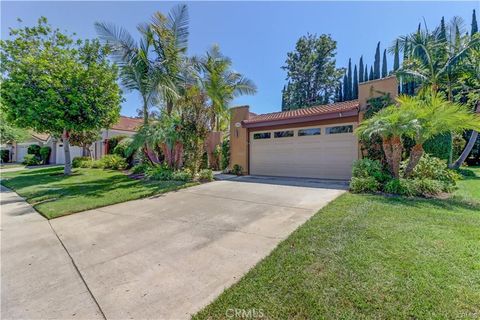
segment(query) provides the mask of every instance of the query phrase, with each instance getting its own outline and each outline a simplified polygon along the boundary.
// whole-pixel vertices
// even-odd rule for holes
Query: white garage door
[[[262,175],[296,177],[305,177],[329,179],[350,179],[353,162],[358,158],[358,141],[353,132],[355,124],[351,123],[331,125],[260,131],[250,133],[250,173],[254,175]]]
[[[18,143],[20,144],[17,144],[16,152],[17,154],[16,158],[16,162],[20,162],[19,163],[23,162],[25,157],[28,153],[28,147],[35,143],[22,144]]]

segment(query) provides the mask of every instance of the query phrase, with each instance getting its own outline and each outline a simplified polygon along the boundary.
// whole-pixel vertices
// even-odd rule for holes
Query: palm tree
[[[356,130],[356,134],[364,137],[371,138],[377,135],[381,137],[384,153],[391,172],[395,178],[399,178],[400,165],[403,147],[402,144],[402,136],[407,135],[411,135],[414,131],[417,125],[407,113],[400,112],[398,107],[394,105],[385,108],[376,113],[373,117],[363,121]]]
[[[218,45],[214,45],[210,49],[203,57],[199,57],[193,58],[193,63],[197,65],[197,70],[200,74],[200,85],[208,97],[211,105],[211,127],[218,132],[222,119],[228,119],[228,108],[231,101],[236,97],[243,95],[252,95],[258,92],[254,82],[239,73],[231,70],[232,63],[230,59],[222,54]]]
[[[189,27],[188,29],[189,20],[188,9],[186,5],[183,4],[175,6],[166,17],[158,11],[152,17],[150,25],[153,36],[153,48],[156,55],[155,64],[155,68],[168,79],[174,91],[164,91],[163,96],[167,114],[171,114],[176,100],[180,91],[185,81],[184,76],[184,70],[187,66],[186,54],[188,46]]]
[[[142,100],[142,113],[144,121],[144,125],[148,125],[149,113],[150,107],[157,103],[161,94],[175,94],[175,89],[170,79],[160,72],[157,67],[154,56],[152,58],[153,33],[150,27],[144,24],[137,27],[141,37],[138,43],[133,38],[129,32],[122,28],[111,24],[96,22],[95,26],[101,40],[108,45],[111,50],[111,56],[118,66],[120,71],[120,76],[123,87],[130,91],[138,91]]]
[[[476,116],[464,106],[447,100],[440,94],[430,92],[426,94],[414,97],[406,96],[402,96],[397,99],[399,106],[398,111],[406,115],[406,119],[410,118],[409,122],[413,124],[413,131],[410,132],[415,143],[410,152],[410,157],[404,173],[405,177],[409,177],[420,160],[424,152],[423,145],[426,141],[435,136],[444,133],[458,131],[462,131],[466,129],[476,129],[480,128],[480,117]]]

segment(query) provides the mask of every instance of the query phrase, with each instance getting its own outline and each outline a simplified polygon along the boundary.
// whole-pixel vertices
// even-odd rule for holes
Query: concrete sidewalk
[[[103,319],[103,316],[95,303],[67,253],[50,226],[49,222],[38,213],[27,203],[15,193],[1,186],[0,202],[1,207],[1,319]]]

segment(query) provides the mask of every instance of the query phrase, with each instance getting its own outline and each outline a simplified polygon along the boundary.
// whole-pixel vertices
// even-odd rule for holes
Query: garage
[[[250,174],[258,175],[317,178],[324,179],[350,179],[352,164],[358,157],[358,140],[353,133],[356,124],[352,122],[326,125],[303,126],[270,130],[249,131],[250,148],[249,153]]]

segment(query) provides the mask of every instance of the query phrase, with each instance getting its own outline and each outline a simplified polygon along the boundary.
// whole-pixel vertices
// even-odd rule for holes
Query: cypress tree
[[[372,65],[370,68],[369,80],[374,80],[374,71]]]
[[[344,101],[342,91],[342,85],[340,82],[337,88],[338,92],[338,102],[340,102]]]
[[[444,17],[442,17],[440,25],[440,32],[438,36],[438,39],[443,42],[447,41],[446,33],[445,22]]]
[[[352,72],[351,63],[351,59],[349,59],[347,75],[348,89],[347,93],[346,94],[346,98],[347,100],[351,100],[353,99],[352,82]]]
[[[365,82],[364,81],[364,73],[363,73],[364,71],[363,56],[360,57],[359,66],[359,83]]]
[[[471,36],[472,36],[476,33],[478,32],[478,27],[476,17],[476,13],[474,8],[472,16],[471,31]]]
[[[348,85],[348,81],[346,73],[343,78],[343,101],[349,100],[348,97],[348,92],[349,90]]]
[[[394,52],[394,61],[393,70],[394,72],[398,70],[399,68],[399,43],[397,39]]]
[[[358,97],[358,77],[357,66],[356,63],[354,67],[353,82],[353,94],[352,99],[357,99]]]
[[[388,74],[387,61],[386,50],[385,48],[383,54],[382,71],[382,78],[386,77]]]
[[[403,53],[403,59],[404,61],[408,59],[409,57],[409,48],[408,39],[406,39],[405,42]],[[402,86],[402,93],[407,94],[408,94],[408,90],[409,88],[408,83],[404,78]]]
[[[366,64],[365,63],[364,77],[364,81],[368,81],[369,80],[368,77],[368,68]]]
[[[379,79],[380,77],[380,42],[378,42],[375,55],[374,66],[374,79]]]

